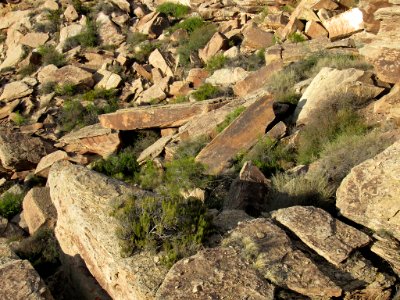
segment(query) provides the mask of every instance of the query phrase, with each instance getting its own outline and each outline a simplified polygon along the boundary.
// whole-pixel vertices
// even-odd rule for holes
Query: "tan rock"
[[[131,7],[130,8],[130,3],[126,0],[111,0],[111,2],[118,6],[120,9],[128,13],[130,13]]]
[[[155,68],[159,68],[164,75],[173,77],[174,75],[173,69],[174,67],[174,63],[172,58],[165,54],[164,55],[157,49],[156,49],[150,54],[149,59],[149,63]]]
[[[84,28],[84,26],[83,25],[74,23],[68,26],[61,28],[60,31],[59,43],[57,47],[57,50],[61,52],[63,50],[66,40],[77,35],[81,33]]]
[[[379,19],[375,19],[374,14],[378,9],[386,7],[392,6],[392,4],[390,4],[388,0],[360,0],[358,6],[363,13],[363,18],[364,24],[366,31],[371,32],[375,34],[379,31],[380,27],[380,23],[381,23]]]
[[[378,240],[371,246],[371,251],[378,255],[388,262],[389,262],[393,269],[399,276],[400,273],[400,260],[398,254],[400,250],[400,243],[394,239],[392,238],[383,238],[379,236],[375,235],[374,237]]]
[[[141,152],[137,160],[140,165],[144,163],[148,160],[151,160],[155,158],[161,154],[165,147],[167,143],[171,141],[173,136],[165,136],[156,141],[156,142]]]
[[[267,65],[267,66],[263,67],[247,76],[245,79],[236,83],[233,88],[235,95],[240,96],[244,96],[256,90],[264,87],[272,75],[277,72],[283,69],[283,65],[280,61],[276,61]]]
[[[157,292],[156,299],[205,299],[211,295],[215,298],[220,299],[230,299],[234,294],[237,299],[248,298],[260,300],[274,299],[274,286],[268,283],[258,276],[256,271],[251,269],[240,257],[235,250],[227,248],[216,248],[202,251],[194,256],[180,261],[172,267],[163,283]]]
[[[326,37],[328,36],[328,32],[325,29],[320,23],[314,21],[310,21],[306,23],[305,32],[305,34],[311,38]]]
[[[232,59],[236,58],[240,55],[240,51],[239,48],[240,47],[234,46],[225,51],[223,55],[228,58]]]
[[[49,37],[48,33],[30,32],[31,33],[27,33],[23,38],[21,38],[19,42],[23,45],[26,45],[33,48],[36,48],[46,43],[49,38]]]
[[[262,24],[263,25],[267,27],[275,30],[282,27],[286,26],[289,20],[287,16],[282,12],[278,12],[280,13],[269,13],[265,18]]]
[[[25,51],[22,45],[20,44],[18,44],[13,47],[9,47],[6,53],[6,57],[0,66],[0,70],[11,67],[15,67],[21,60],[25,52]]]
[[[398,199],[400,192],[399,165],[400,167],[400,142],[398,141],[384,151],[373,158],[368,160],[353,168],[348,176],[342,182],[337,192],[337,200],[336,204],[342,214],[346,217],[355,222],[363,225],[376,231],[383,230],[388,232],[400,241],[400,222],[398,212],[400,209]]]
[[[169,22],[166,18],[159,16],[161,15],[157,12],[151,12],[150,14],[146,15],[140,19],[138,23],[135,25],[135,29],[139,32],[155,37],[156,37],[162,34],[163,30],[169,26]]]
[[[99,116],[100,122],[103,127],[121,130],[132,130],[150,128],[159,128],[178,127],[184,124],[192,117],[218,108],[224,105],[226,102],[222,100],[209,100],[196,103],[189,103],[155,106],[139,107],[119,110],[114,113],[101,115]]]
[[[66,19],[68,22],[72,22],[78,19],[79,17],[79,16],[73,5],[68,5],[64,12],[64,15]]]
[[[383,120],[383,121],[387,121],[394,120],[396,124],[400,125],[400,85],[396,84],[392,89],[389,94],[386,95],[374,103],[373,111],[375,115],[381,115]]]
[[[269,96],[261,98],[244,111],[240,116],[215,138],[200,152],[196,158],[197,161],[206,165],[208,174],[218,174],[230,167],[232,160],[239,151],[247,150],[256,143],[257,139],[264,133],[266,123],[267,124],[275,118],[272,108],[273,99]]]
[[[272,213],[272,217],[290,230],[295,234],[307,245],[330,262],[335,265],[339,264],[349,257],[350,253],[356,249],[365,246],[370,242],[370,238],[362,232],[334,218],[328,213],[321,209],[309,206],[305,207],[299,206],[294,206],[288,208],[280,209]]]
[[[29,229],[29,232],[31,235],[41,228],[46,227],[54,227],[57,219],[57,213],[53,204],[50,197],[50,191],[48,187],[44,187],[42,188],[34,188],[29,191],[26,195],[23,201],[23,205],[24,217]]]
[[[35,300],[54,300],[49,290],[46,286],[44,282],[32,266],[28,261],[19,259],[10,248],[6,240],[4,239],[0,239],[0,275],[2,280],[0,282],[0,298],[6,300],[18,299]]]
[[[27,84],[22,81],[16,81],[5,85],[3,91],[3,92],[0,97],[0,101],[9,102],[16,99],[22,98],[29,95],[33,92],[33,89],[28,86]]]
[[[58,10],[59,8],[59,7],[58,3],[54,0],[46,0],[43,5],[44,10],[45,9],[52,10]]]
[[[274,32],[267,32],[257,27],[250,26],[250,27],[243,31],[243,35],[244,37],[242,45],[244,47],[252,49],[258,49],[267,48],[275,44],[274,36]]]
[[[364,29],[363,16],[362,11],[358,8],[354,8],[350,10],[336,16],[328,20],[324,21],[323,25],[329,33],[329,39],[337,39],[345,37]]]
[[[35,173],[36,175],[41,176],[47,178],[48,176],[49,171],[51,167],[55,162],[63,160],[69,160],[69,157],[67,153],[63,151],[59,150],[41,158],[41,159],[36,168]]]
[[[10,27],[15,23],[16,23],[27,17],[33,11],[31,10],[17,10],[13,11],[10,11],[6,14],[0,18],[0,30],[9,28]]]
[[[140,97],[138,101],[139,104],[148,103],[152,104],[156,104],[165,99],[166,97],[166,91],[168,87],[169,77],[167,77],[162,79],[159,83],[155,84],[143,92]]]
[[[20,100],[15,100],[10,102],[9,102],[4,106],[0,108],[0,119],[8,118],[14,110],[20,103]]]
[[[257,219],[251,221],[241,222],[229,235],[222,243],[225,246],[229,246],[241,251],[251,251],[252,262],[259,266],[258,271],[267,279],[278,286],[290,289],[304,295],[311,297],[337,297],[341,295],[342,291],[338,286],[319,270],[318,266],[302,252],[295,249],[285,232],[269,220],[265,219]]]
[[[111,72],[103,69],[104,70],[99,70],[98,69],[97,74],[102,77],[100,81],[98,82],[96,86],[97,88],[101,88],[109,90],[110,89],[114,89],[118,87],[122,81],[122,79],[120,75]]]
[[[79,256],[83,259],[89,271],[109,294],[111,298],[116,300],[133,299],[152,299],[167,272],[166,268],[153,262],[153,258],[146,254],[137,254],[127,258],[122,258],[120,254],[119,240],[115,232],[119,222],[110,215],[114,205],[129,194],[140,198],[144,197],[145,192],[90,170],[81,166],[77,166],[67,162],[59,162],[54,164],[50,172],[48,181],[51,198],[57,210],[58,218],[55,231],[57,239],[63,252],[70,257]],[[72,270],[68,275],[75,279],[78,274]]]
[[[172,83],[169,88],[169,94],[173,95],[174,96],[186,96],[192,90],[189,85],[189,83],[182,81],[176,81]]]
[[[209,83],[213,85],[226,86],[230,86],[236,83],[245,79],[249,74],[249,72],[248,72],[242,68],[238,67],[234,68],[225,68],[217,70],[209,77],[206,79],[206,83]]]
[[[237,226],[239,222],[247,221],[253,219],[252,217],[245,213],[245,211],[241,210],[225,210],[225,209],[215,217],[213,219],[213,223],[216,227],[219,232],[228,232],[228,231],[233,229]]]
[[[100,124],[93,125],[87,126],[77,131],[69,133],[61,138],[60,141],[61,144],[67,152],[75,152],[81,154],[90,153],[94,153],[106,157],[114,153],[118,149],[121,142],[119,137],[119,133],[116,132],[107,128],[103,128]]]
[[[215,56],[218,52],[222,50],[226,50],[228,43],[228,41],[226,37],[222,34],[218,32],[216,32],[209,41],[204,48],[199,50],[199,57],[205,62],[207,62],[211,57]]]
[[[123,42],[125,41],[125,36],[121,34],[117,26],[111,21],[109,16],[105,15],[104,13],[100,13],[97,17],[96,21],[100,24],[99,26],[98,33],[101,40],[103,44],[110,45],[114,45],[118,46]]]
[[[321,0],[319,1],[310,7],[314,10],[326,9],[327,10],[334,10],[338,8],[339,7],[338,3],[335,2],[331,0]]]
[[[149,81],[153,80],[152,79],[152,74],[143,66],[135,62],[133,66],[133,68],[138,74],[140,76],[144,78]]]
[[[42,82],[55,82],[61,85],[69,84],[83,86],[92,87],[94,84],[93,76],[91,73],[80,68],[72,65],[68,65],[58,69],[50,72],[46,78],[42,78]]]
[[[190,70],[186,79],[186,81],[192,84],[193,84],[194,89],[200,87],[205,81],[207,77],[208,79],[209,73],[207,70],[199,68],[195,68]]]

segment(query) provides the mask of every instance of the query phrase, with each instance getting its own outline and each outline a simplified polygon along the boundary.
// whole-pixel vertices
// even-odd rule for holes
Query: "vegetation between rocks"
[[[5,218],[10,219],[17,214],[22,211],[22,202],[24,198],[24,193],[15,193],[7,192],[1,196],[0,201],[0,216],[1,216]]]
[[[214,98],[219,96],[220,94],[221,96],[221,90],[217,87],[211,84],[207,83],[200,86],[195,92],[191,93],[195,100],[200,101],[201,101]]]
[[[170,2],[165,2],[156,7],[156,11],[172,17],[178,19],[180,19],[187,15],[190,11],[190,7],[181,4]]]

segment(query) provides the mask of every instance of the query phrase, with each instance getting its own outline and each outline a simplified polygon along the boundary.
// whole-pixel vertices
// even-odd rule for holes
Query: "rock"
[[[8,13],[1,17],[0,22],[0,30],[9,28],[10,27],[15,23],[16,23],[29,16],[29,14],[33,11],[31,10],[17,10],[13,11],[9,11]]]
[[[255,144],[260,135],[264,134],[265,125],[274,119],[274,113],[272,109],[273,100],[271,96],[266,96],[261,98],[249,107],[234,121],[222,132],[215,138],[200,152],[196,158],[197,161],[206,165],[208,174],[218,174],[222,172],[231,165],[231,161],[239,151],[243,151],[248,149]]]
[[[2,166],[7,169],[19,171],[32,169],[39,163],[40,159],[53,151],[53,147],[48,143],[37,137],[33,137],[14,131],[7,129],[0,130],[0,158]]]
[[[58,10],[59,8],[59,7],[58,3],[54,0],[46,0],[43,5],[43,9],[54,10]]]
[[[90,170],[84,167],[74,165],[68,162],[57,162],[51,169],[48,181],[51,198],[57,210],[58,218],[55,231],[57,239],[63,252],[70,257],[78,256],[82,258],[90,272],[113,299],[119,300],[128,299],[152,299],[167,272],[166,268],[155,264],[152,257],[145,254],[137,254],[127,258],[122,258],[120,254],[119,240],[115,232],[119,222],[110,215],[115,205],[128,195],[133,195],[139,198],[145,197],[145,192]],[[73,270],[68,276],[75,277]]]
[[[310,21],[306,23],[305,32],[306,35],[313,39],[320,37],[327,37],[328,35],[328,33],[324,27],[319,23],[315,21]]]
[[[373,111],[375,115],[379,115],[383,116],[383,121],[386,122],[392,120],[394,120],[396,124],[400,125],[400,85],[396,84],[392,89],[389,94],[386,95],[374,103]]]
[[[394,272],[398,275],[400,275],[400,262],[398,254],[400,250],[400,243],[394,239],[392,238],[383,238],[379,236],[375,235],[374,237],[378,240],[371,246],[371,251],[378,255],[388,262],[389,262],[392,267]]]
[[[319,1],[310,7],[314,10],[319,10],[323,9],[330,10],[334,10],[338,8],[339,7],[338,3],[335,2],[331,0],[321,0]]]
[[[206,299],[211,296],[216,299],[231,299],[232,295],[237,299],[257,299],[261,300],[274,299],[274,286],[268,283],[258,276],[256,271],[252,269],[243,261],[235,250],[227,248],[217,248],[204,250],[189,258],[180,261],[174,265],[167,275],[163,283],[160,287],[156,295],[156,299],[162,300],[175,299]]]
[[[49,82],[53,81],[52,80],[51,74],[59,69],[54,65],[51,64],[41,68],[38,73],[38,79],[41,84]]]
[[[48,77],[47,77],[40,82],[55,82],[60,85],[71,84],[77,86],[81,86],[92,87],[94,84],[93,76],[91,73],[80,68],[72,65],[68,65],[53,71],[49,73]]]
[[[178,127],[184,124],[192,117],[218,108],[222,106],[226,103],[224,100],[208,100],[203,102],[166,105],[151,107],[153,106],[131,108],[119,110],[113,113],[101,115],[99,117],[101,125],[106,128],[110,128],[120,130],[133,130],[151,128],[159,128]]]
[[[308,207],[296,206],[280,209],[272,213],[272,217],[290,230],[295,234],[307,245],[314,250],[320,255],[330,262],[335,265],[339,264],[349,257],[350,253],[356,249],[365,246],[370,242],[370,238],[365,234],[358,230],[334,218],[328,213],[321,209],[309,206]]]
[[[153,37],[156,37],[162,34],[163,30],[169,26],[169,23],[167,19],[163,17],[157,12],[151,12],[151,13],[141,18],[139,21],[135,26],[136,30],[144,34],[149,35]]]
[[[41,176],[47,178],[48,176],[49,171],[51,167],[55,162],[63,160],[69,160],[69,157],[67,153],[63,151],[59,150],[41,158],[41,159],[36,168],[35,173],[36,175]]]
[[[237,226],[239,222],[247,221],[253,219],[252,217],[248,215],[245,211],[241,210],[224,210],[214,218],[213,219],[213,224],[215,225],[219,232],[228,232],[228,231],[233,229]]]
[[[0,216],[0,236],[3,236],[3,232],[4,233],[6,229],[8,224],[8,220],[7,219]]]
[[[190,70],[186,79],[186,81],[192,84],[194,88],[197,88],[200,87],[205,81],[207,77],[208,79],[209,73],[207,70],[199,68],[195,68]]]
[[[68,5],[64,12],[65,19],[69,22],[72,22],[78,19],[79,17],[79,16],[73,5]]]
[[[122,79],[120,75],[116,74],[106,70],[98,70],[97,73],[100,76],[102,76],[101,80],[97,83],[96,87],[99,88],[108,89],[106,90],[113,89],[114,89],[118,87],[122,81]]]
[[[0,70],[11,67],[15,67],[16,66],[18,62],[20,62],[25,52],[23,45],[19,44],[13,47],[9,47],[6,53],[6,57],[4,61],[2,62],[0,66]]]
[[[23,201],[23,207],[24,217],[26,222],[28,226],[30,235],[34,234],[38,230],[44,227],[54,227],[57,219],[57,213],[53,204],[50,197],[50,191],[48,187],[40,188],[32,188],[26,195]]]
[[[235,95],[242,97],[256,90],[264,87],[273,74],[283,69],[283,65],[279,60],[278,62],[274,62],[267,65],[254,72],[250,73],[246,78],[241,81],[237,82],[233,88]]]
[[[217,70],[211,76],[206,79],[206,83],[210,83],[210,84],[215,85],[226,86],[224,87],[230,86],[238,82],[243,80],[248,76],[249,72],[248,72],[242,68],[238,67],[234,68],[225,68]]]
[[[360,0],[358,7],[363,13],[363,20],[365,28],[365,30],[372,33],[377,34],[380,28],[380,21],[379,19],[375,19],[374,14],[378,9],[386,7],[392,6],[392,4],[390,4],[388,0]]]
[[[336,205],[339,209],[341,214],[353,221],[363,225],[376,231],[383,230],[393,235],[396,239],[400,240],[400,221],[398,212],[400,208],[398,201],[398,195],[400,195],[400,180],[399,176],[400,156],[400,141],[398,141],[384,151],[373,158],[368,160],[353,168],[348,176],[342,182],[337,192],[337,200]]]
[[[99,26],[98,33],[100,38],[102,42],[103,43],[107,45],[114,45],[118,46],[123,42],[125,41],[125,36],[121,34],[117,26],[111,21],[109,16],[105,15],[104,13],[100,13],[97,18],[96,21],[100,24]]]
[[[130,8],[130,3],[126,0],[111,0],[111,2],[115,4],[117,6],[122,10],[128,13],[130,13],[131,7]]]
[[[19,100],[15,100],[13,101],[8,103],[4,106],[0,108],[0,119],[8,118],[12,113],[16,107],[20,104],[21,101]]]
[[[267,32],[255,26],[248,26],[250,27],[243,31],[243,34],[244,38],[242,44],[243,47],[256,50],[258,49],[267,48],[275,44],[274,33],[272,32]]]
[[[342,294],[342,290],[324,274],[319,270],[318,266],[303,253],[295,248],[289,238],[284,231],[267,219],[257,219],[250,221],[242,222],[223,240],[222,245],[232,247],[243,253],[251,258],[250,263],[257,264],[259,273],[274,284],[297,292],[310,297],[338,297]]]
[[[163,74],[164,75],[173,77],[174,75],[173,68],[174,70],[174,63],[173,58],[168,55],[164,54],[164,55],[157,49],[155,49],[150,55],[148,60],[151,65],[155,68],[159,68]]]
[[[57,47],[57,50],[61,52],[62,52],[63,49],[66,41],[70,38],[76,36],[81,33],[84,28],[84,26],[83,25],[74,23],[68,26],[61,28],[60,33],[59,43]]]
[[[331,18],[322,23],[329,33],[329,39],[337,39],[345,37],[355,33],[364,29],[363,16],[362,11],[358,8],[354,8]]]
[[[3,92],[0,97],[0,101],[8,102],[17,99],[22,98],[29,95],[33,92],[33,89],[31,88],[25,83],[21,81],[16,81],[5,85],[3,91]]]
[[[322,68],[321,70],[308,87],[302,96],[295,111],[296,125],[307,124],[312,117],[314,112],[325,105],[338,101],[337,96],[339,92],[341,98],[356,96],[358,101],[362,102],[374,98],[381,93],[385,89],[371,85],[370,75],[364,71],[352,68],[350,69],[340,70],[329,68]]]
[[[145,163],[147,160],[151,160],[155,158],[160,155],[167,143],[168,143],[172,140],[172,136],[165,136],[156,141],[156,142],[141,152],[137,160],[140,165]]]
[[[19,42],[23,45],[30,46],[28,47],[36,48],[40,46],[45,44],[48,40],[49,39],[49,35],[48,33],[30,32],[25,35],[25,36],[21,38]]]
[[[93,125],[87,126],[77,131],[68,134],[64,136],[60,139],[60,146],[64,148],[65,151],[70,152],[75,152],[81,154],[90,153],[94,153],[106,157],[116,152],[119,147],[121,142],[119,137],[119,133],[107,128],[103,128],[100,124]]]
[[[228,41],[226,37],[222,34],[218,32],[216,32],[211,38],[204,48],[199,50],[199,56],[206,64],[210,58],[214,56],[221,50],[226,50],[228,45]]]
[[[268,28],[276,30],[278,29],[286,26],[289,20],[287,16],[282,12],[277,12],[279,13],[269,13],[265,18],[262,24],[264,25]]]
[[[192,90],[189,85],[189,83],[182,81],[176,81],[172,83],[169,88],[169,94],[175,96],[184,96],[188,95],[191,90],[192,92]]]
[[[160,81],[149,88],[142,93],[138,101],[139,104],[156,104],[165,99],[166,99],[167,95],[166,96],[166,91],[168,87],[168,83],[170,79],[170,77],[166,77],[160,80]]]
[[[0,276],[2,280],[0,280],[0,298],[6,300],[16,299],[37,300],[53,300],[53,297],[43,281],[30,263],[26,260],[22,260],[17,257],[10,248],[5,239],[0,239]]]

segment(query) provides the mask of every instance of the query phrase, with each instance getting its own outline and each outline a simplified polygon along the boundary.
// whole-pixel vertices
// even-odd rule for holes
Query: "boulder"
[[[21,60],[25,52],[23,45],[19,44],[9,47],[6,53],[6,57],[0,66],[0,70],[11,67],[15,67]]]
[[[219,51],[224,50],[226,50],[228,45],[228,41],[227,39],[222,33],[216,32],[211,38],[204,48],[199,50],[199,57],[206,63],[207,63],[209,59],[216,55]]]
[[[208,100],[195,103],[187,103],[167,105],[139,107],[119,110],[113,113],[98,116],[102,127],[120,130],[133,130],[151,128],[159,128],[178,127],[186,123],[190,118],[198,115],[218,108],[227,103],[223,100]]]
[[[6,300],[18,299],[35,300],[54,300],[49,290],[46,286],[44,282],[32,266],[27,260],[22,260],[18,258],[8,245],[7,241],[4,239],[0,239],[0,298]]]
[[[241,210],[223,210],[223,211],[213,218],[213,223],[219,232],[225,233],[233,229],[237,226],[239,222],[247,221],[253,219],[252,217],[248,215],[245,211]]]
[[[120,140],[119,133],[107,128],[103,128],[100,124],[96,124],[87,126],[77,131],[68,134],[59,139],[60,143],[58,146],[63,147],[65,151],[70,152],[75,152],[81,154],[90,153],[94,153],[106,157],[116,152],[119,147],[121,142]]]
[[[193,85],[194,88],[197,88],[201,86],[209,76],[209,72],[207,70],[199,68],[195,68],[190,70],[186,79],[186,83],[187,82]]]
[[[19,42],[23,45],[24,45],[28,46],[32,48],[36,48],[40,46],[45,44],[48,40],[49,38],[49,34],[47,33],[34,32],[30,32],[21,38]]]
[[[373,111],[375,116],[381,116],[382,121],[387,122],[392,120],[400,127],[400,84],[396,84],[392,89],[389,94],[386,95],[374,103]]]
[[[62,160],[69,160],[69,157],[67,153],[63,151],[59,150],[41,158],[41,159],[36,168],[35,173],[36,175],[41,176],[47,178],[48,176],[49,171],[52,165],[56,162]]]
[[[8,118],[14,110],[20,103],[21,102],[18,98],[18,100],[16,100],[9,102],[4,106],[0,108],[0,119]]]
[[[245,30],[244,29],[243,34],[244,38],[242,44],[243,47],[248,48],[254,50],[256,50],[264,48],[264,49],[269,47],[275,44],[274,32],[267,32],[255,26],[250,26]]]
[[[63,49],[66,41],[70,38],[75,36],[81,33],[84,28],[84,26],[80,24],[75,23],[68,26],[61,28],[60,31],[59,43],[57,47],[57,50],[61,52],[62,52]]]
[[[93,87],[94,81],[92,73],[78,67],[72,65],[68,65],[48,73],[48,76],[40,82],[55,82],[60,85],[71,84],[75,86],[80,86]]]
[[[113,209],[125,196],[132,195],[141,198],[145,196],[145,192],[90,170],[84,167],[74,165],[68,162],[57,162],[51,169],[48,181],[51,198],[57,210],[58,218],[55,233],[63,252],[70,257],[79,256],[83,259],[89,271],[114,300],[135,299],[153,299],[155,292],[161,283],[167,272],[166,268],[155,263],[152,257],[147,254],[136,254],[127,258],[121,257],[118,237],[115,233],[118,226],[118,221],[110,215]],[[68,276],[75,277],[74,270]]]
[[[399,176],[400,168],[400,141],[398,141],[384,151],[373,158],[368,160],[353,168],[348,176],[342,182],[337,192],[337,198],[336,205],[339,209],[342,215],[355,222],[376,231],[382,230],[388,232],[397,239],[400,240],[400,221],[398,212],[400,211],[400,204],[398,200],[398,195],[400,195],[400,180]]]
[[[50,191],[48,187],[35,187],[28,192],[24,198],[23,203],[23,208],[24,218],[28,226],[29,232],[32,235],[38,230],[44,227],[50,227],[54,228],[57,218],[57,213],[53,204],[50,197]]]
[[[213,85],[226,86],[224,87],[230,86],[238,82],[243,80],[248,76],[249,72],[248,72],[242,68],[238,67],[234,68],[225,68],[217,70],[209,77],[206,79],[206,83],[209,83]]]
[[[101,80],[97,83],[96,87],[105,89],[109,90],[110,89],[114,89],[118,87],[122,81],[122,79],[120,75],[111,72],[103,69],[97,71],[97,76],[101,76]]]
[[[259,277],[256,271],[249,267],[247,263],[241,259],[239,254],[235,250],[228,248],[216,248],[202,251],[191,257],[180,261],[174,265],[167,275],[163,283],[157,292],[156,299],[162,300],[189,299],[205,299],[212,297],[215,299],[231,299],[234,294],[237,299],[271,300],[274,299],[274,286]]]
[[[141,152],[137,160],[140,165],[145,163],[147,160],[151,160],[155,158],[159,155],[161,154],[167,144],[171,141],[173,136],[169,135],[171,136],[165,136],[161,138],[147,148]]]
[[[162,54],[158,49],[155,49],[150,55],[148,60],[151,65],[155,68],[159,68],[164,76],[169,76],[173,77],[174,75],[173,68],[174,70],[174,63],[173,58],[166,54]]]
[[[366,31],[376,34],[379,31],[380,27],[380,21],[379,19],[375,19],[374,14],[378,9],[391,6],[393,5],[387,0],[360,0],[358,6],[363,13],[363,18],[364,24]]]
[[[100,13],[97,18],[96,21],[99,25],[98,33],[101,40],[103,44],[119,46],[121,43],[125,41],[125,36],[120,33],[118,26],[117,26],[111,21],[109,16],[105,15],[104,13]]]
[[[79,16],[73,5],[68,5],[64,12],[64,15],[66,19],[68,22],[72,22],[78,19],[79,17]]]
[[[32,94],[33,90],[29,85],[22,81],[14,81],[16,82],[12,82],[5,85],[2,93],[0,97],[0,101],[7,102],[9,102],[13,100],[22,98],[31,94]]]
[[[20,171],[34,168],[39,162],[42,157],[54,151],[53,147],[48,143],[37,137],[33,137],[14,131],[7,129],[0,130],[0,160],[3,167],[10,170]]]
[[[10,11],[6,14],[0,18],[0,30],[10,28],[14,23],[19,22],[23,19],[29,16],[29,14],[33,11],[31,10],[16,10],[14,11]]]
[[[166,91],[168,87],[168,83],[170,79],[170,77],[166,77],[162,79],[161,78],[160,82],[156,83],[152,86],[144,91],[141,95],[137,102],[140,104],[156,104],[165,99],[166,99],[167,95],[166,96]]]
[[[305,32],[306,35],[313,39],[321,37],[326,37],[328,36],[328,32],[326,30],[319,22],[314,21],[310,21],[306,23]]]
[[[46,0],[43,5],[43,9],[54,10],[58,10],[59,8],[59,7],[58,3],[54,0]]]
[[[365,246],[370,242],[370,238],[362,232],[334,218],[328,213],[321,209],[313,207],[294,206],[288,208],[280,209],[272,213],[272,217],[291,231],[303,241],[307,245],[314,250],[320,255],[333,264],[338,265],[349,257],[350,253],[356,249]]]
[[[364,29],[363,16],[362,11],[358,8],[354,8],[350,10],[335,16],[323,22],[324,26],[329,33],[329,39],[337,39],[345,37],[355,33]]]
[[[130,3],[126,0],[111,0],[111,2],[115,4],[117,6],[122,10],[128,13],[130,13],[131,7],[130,8]]]
[[[310,297],[319,297],[323,298],[334,297],[339,297],[342,293],[342,289],[335,284],[331,279],[320,271],[318,266],[301,251],[296,249],[289,238],[284,231],[267,219],[254,219],[256,220],[246,221],[241,223],[233,230],[229,234],[221,243],[225,246],[229,246],[240,251],[246,255],[246,249],[251,262],[257,264],[259,273],[274,284],[297,292]]]
[[[155,37],[161,35],[164,29],[168,27],[169,23],[167,19],[159,15],[161,14],[157,12],[150,12],[152,13],[148,14],[141,18],[137,24],[135,24],[135,28],[138,32]]]
[[[266,96],[261,98],[251,105],[234,121],[223,131],[217,136],[197,155],[196,160],[206,166],[209,174],[219,174],[231,166],[231,161],[239,151],[244,151],[248,149],[256,143],[259,137],[263,135],[266,124],[270,123],[275,118],[274,113],[272,108],[273,100],[272,96]]]

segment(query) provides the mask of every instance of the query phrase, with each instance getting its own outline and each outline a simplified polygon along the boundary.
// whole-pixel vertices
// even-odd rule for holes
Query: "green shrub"
[[[190,17],[176,24],[169,29],[170,32],[173,32],[179,29],[181,29],[186,30],[189,34],[189,35],[193,33],[196,30],[202,27],[206,24],[204,20],[202,18],[198,17]]]
[[[123,255],[130,255],[135,252],[144,249],[160,253],[164,264],[170,268],[178,259],[194,254],[199,249],[211,230],[211,221],[207,214],[207,209],[201,201],[192,199],[184,200],[180,198],[164,198],[146,197],[139,199],[131,197],[124,205],[114,211],[114,216],[119,220],[120,224],[117,234],[121,241]]]
[[[16,215],[17,214],[22,210],[22,203],[24,196],[24,194],[18,194],[6,192],[0,199],[0,216],[9,219]]]
[[[161,185],[163,178],[163,170],[161,170],[157,167],[153,161],[149,160],[146,164],[141,167],[140,171],[136,176],[135,180],[136,180],[142,189],[149,190],[154,190],[159,186]]]
[[[88,6],[83,5],[81,1],[79,0],[72,0],[72,4],[74,8],[79,15],[86,15],[90,13],[90,8],[86,7]]]
[[[38,70],[39,67],[35,65],[31,64],[28,64],[28,65],[20,69],[18,72],[22,77],[25,77],[30,75],[34,73]]]
[[[20,126],[26,123],[27,121],[27,119],[23,116],[21,115],[19,111],[15,111],[17,112],[13,113],[12,118],[11,120],[18,126]]]
[[[168,102],[171,104],[177,104],[182,103],[190,101],[189,100],[188,96],[179,95],[179,96],[174,97],[173,99]]]
[[[127,35],[127,37],[126,42],[129,47],[129,48],[132,52],[136,46],[145,41],[148,39],[148,36],[145,34],[138,32],[129,32]]]
[[[303,42],[307,40],[302,34],[295,32],[292,33],[288,35],[288,40],[294,43],[298,43]]]
[[[54,90],[57,96],[71,96],[75,95],[78,91],[78,87],[76,85],[68,83],[60,85],[56,85]]]
[[[226,63],[228,60],[228,58],[222,54],[217,54],[209,59],[207,63],[206,68],[208,71],[212,73],[217,70],[223,68]]]
[[[42,64],[44,66],[52,64],[58,67],[63,67],[66,63],[66,61],[65,56],[57,51],[54,46],[50,45],[43,45],[38,48],[38,52],[41,56]]]
[[[165,2],[158,6],[157,7],[157,12],[162,13],[168,16],[174,17],[174,18],[178,19],[182,18],[189,13],[190,9],[190,7],[180,4],[169,2]]]
[[[156,42],[151,42],[146,40],[138,45],[134,50],[134,52],[132,56],[135,60],[142,63],[147,61],[149,56],[154,50],[160,46],[160,44]]]
[[[213,84],[206,83],[199,87],[196,91],[192,93],[193,97],[198,101],[201,101],[214,98],[219,96],[221,93],[220,89],[218,87],[211,85]]]
[[[117,90],[113,89],[96,88],[87,92],[82,95],[82,99],[86,101],[93,101],[97,99],[101,99],[110,100],[116,99],[117,95]]]
[[[49,33],[57,33],[60,29],[62,11],[60,9],[56,10],[47,10],[49,9],[45,10],[45,16],[46,22],[42,23],[36,23],[34,26],[35,31]]]
[[[195,139],[191,139],[184,141],[182,141],[175,153],[174,155],[174,159],[177,160],[184,158],[192,157],[196,157],[199,152],[210,142],[210,138],[207,136],[200,136]]]
[[[217,127],[217,132],[219,133],[221,132],[233,122],[246,108],[242,106],[240,106],[226,116],[224,121],[220,124]]]
[[[95,47],[99,45],[100,43],[100,39],[98,34],[98,30],[96,22],[88,18],[86,22],[85,28],[79,34],[69,38],[65,41],[64,47],[64,51],[67,51],[71,49],[80,45],[87,48],[91,47]]]

